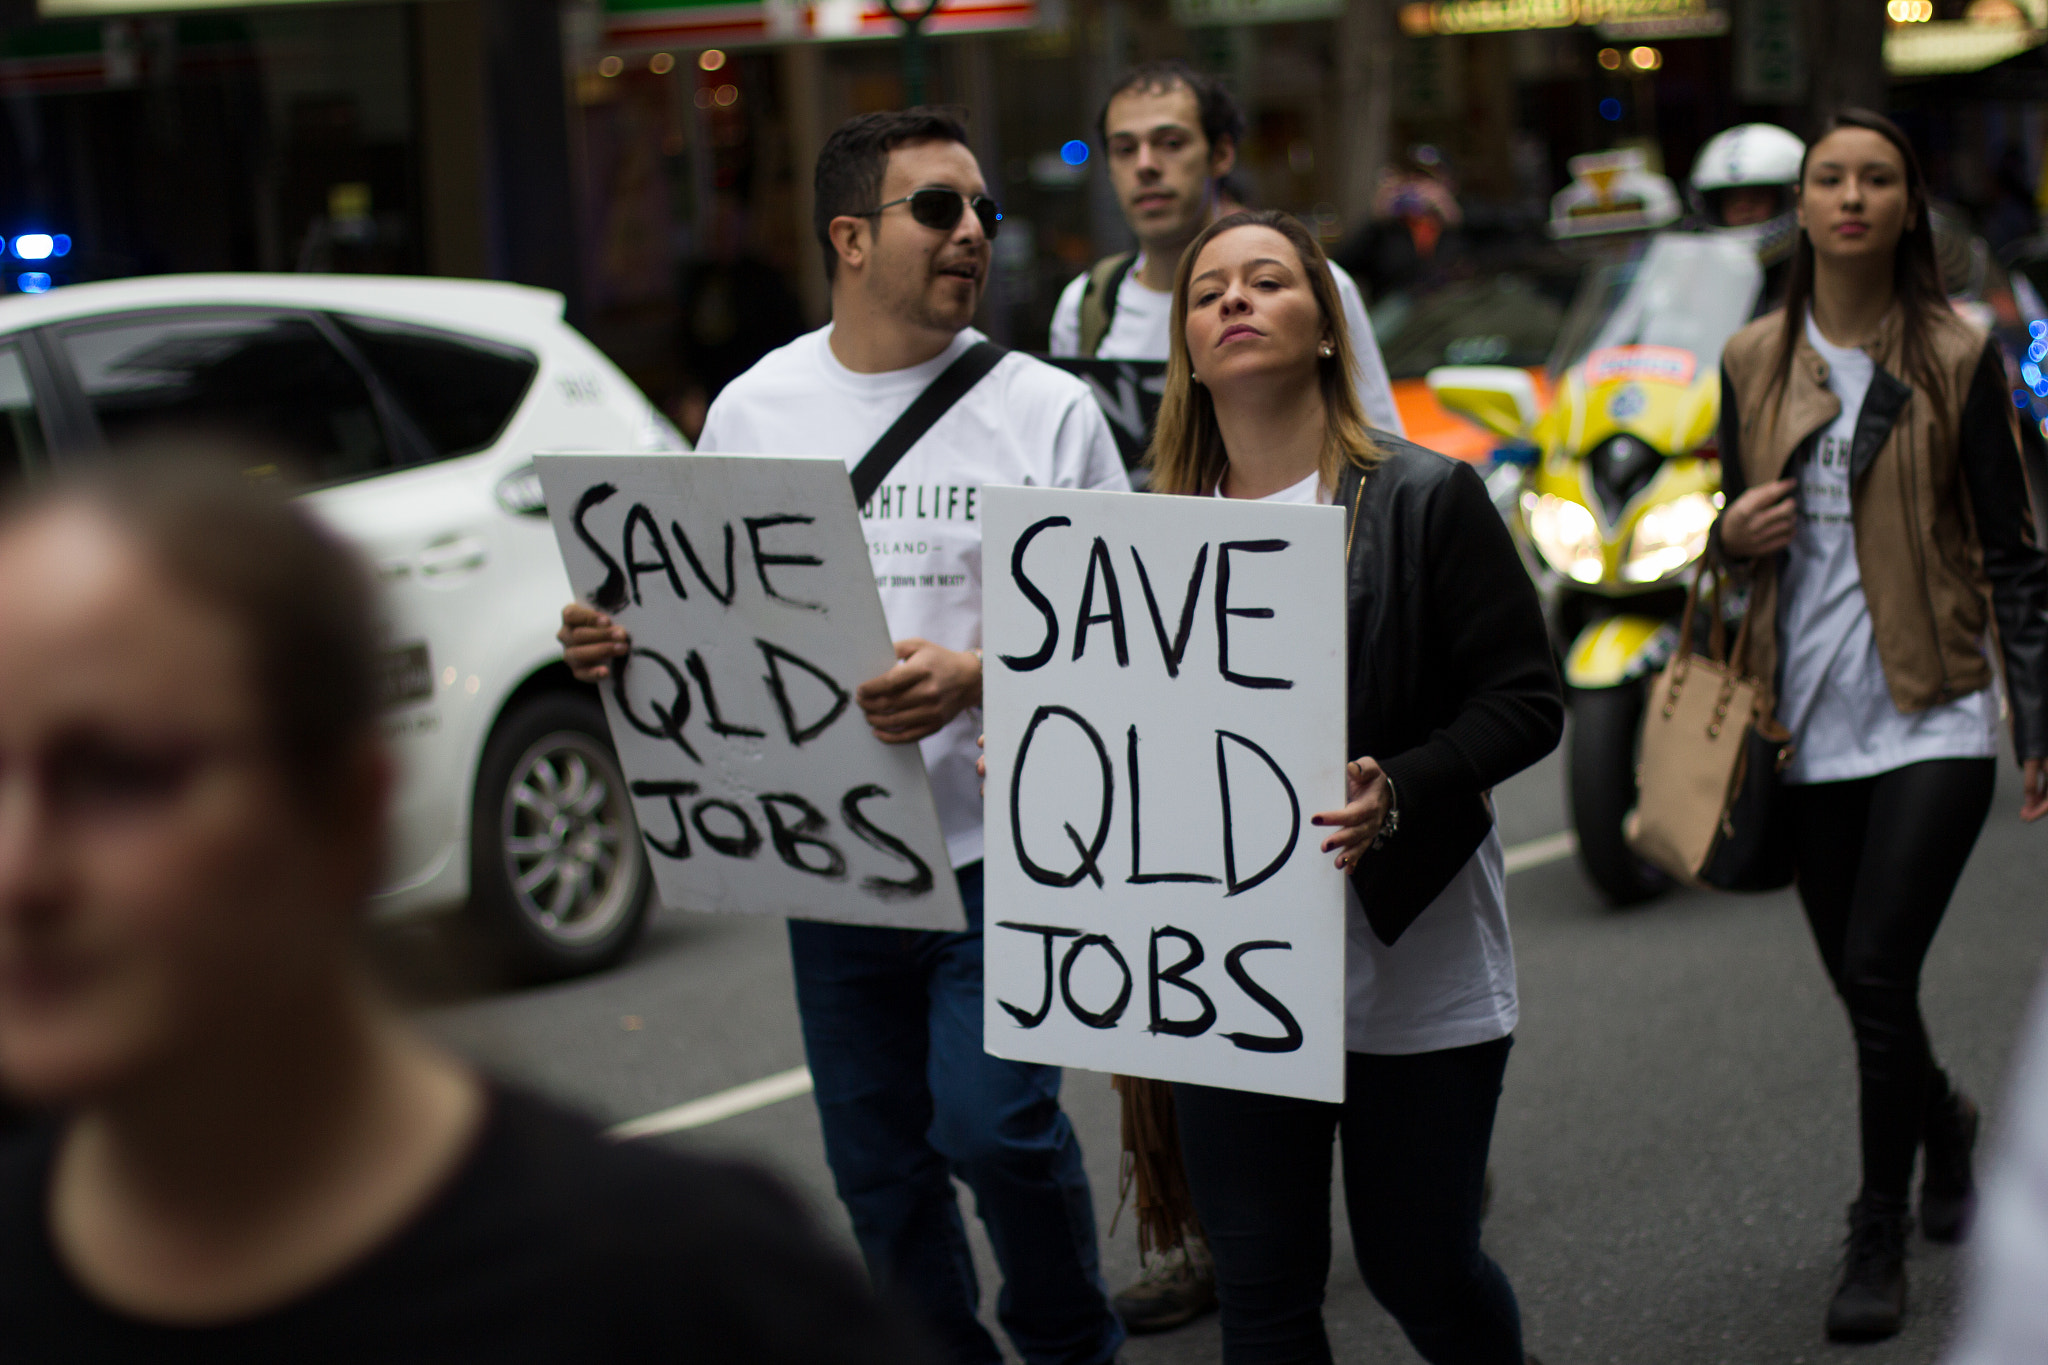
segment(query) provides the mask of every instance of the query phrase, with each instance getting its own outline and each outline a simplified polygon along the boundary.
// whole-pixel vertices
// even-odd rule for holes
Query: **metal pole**
[[[901,49],[901,67],[907,107],[921,106],[927,102],[927,56],[922,24],[940,7],[944,0],[928,0],[921,10],[909,11],[899,9],[894,0],[882,0],[884,10],[903,26]]]

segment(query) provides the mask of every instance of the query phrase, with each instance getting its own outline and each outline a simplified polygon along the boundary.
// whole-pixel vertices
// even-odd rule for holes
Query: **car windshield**
[[[1598,265],[1589,272],[1558,337],[1548,368],[1556,376],[1596,349],[1624,346],[1663,346],[1688,351],[1704,364],[1716,364],[1725,341],[1749,320],[1762,282],[1762,273],[1751,247],[1708,232],[1658,234],[1640,254]]]
[[[1525,367],[1541,364],[1554,343],[1565,314],[1556,281],[1528,274],[1503,272],[1455,281],[1422,290],[1402,290],[1389,294],[1371,309],[1372,326],[1392,379],[1418,378],[1440,365],[1498,364]]]

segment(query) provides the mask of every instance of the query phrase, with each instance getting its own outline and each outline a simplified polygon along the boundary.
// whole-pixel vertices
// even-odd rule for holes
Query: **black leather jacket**
[[[1394,784],[1400,823],[1382,848],[1365,853],[1352,877],[1368,920],[1379,939],[1391,945],[1468,862],[1494,823],[1489,789],[1549,754],[1562,735],[1563,701],[1539,600],[1503,523],[1473,467],[1383,433],[1375,433],[1384,457],[1373,470],[1346,469],[1334,500],[1347,509],[1349,755],[1375,757]]]

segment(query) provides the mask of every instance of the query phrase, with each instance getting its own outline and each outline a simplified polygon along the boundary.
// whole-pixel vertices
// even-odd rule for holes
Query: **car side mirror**
[[[1491,433],[1512,441],[1525,437],[1540,414],[1533,380],[1525,370],[1509,366],[1443,366],[1428,371],[1424,381],[1443,407],[1474,422]]]

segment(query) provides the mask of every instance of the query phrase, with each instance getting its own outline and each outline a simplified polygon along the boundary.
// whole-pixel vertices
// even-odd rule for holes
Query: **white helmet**
[[[1697,155],[1687,188],[1694,212],[1710,229],[1749,243],[1766,266],[1787,255],[1797,234],[1794,194],[1806,148],[1799,137],[1776,125],[1756,123],[1729,128],[1711,139]],[[1750,199],[1743,222],[1730,223],[1725,213],[1733,196],[1725,192],[1741,189],[1775,191],[1767,212]]]

